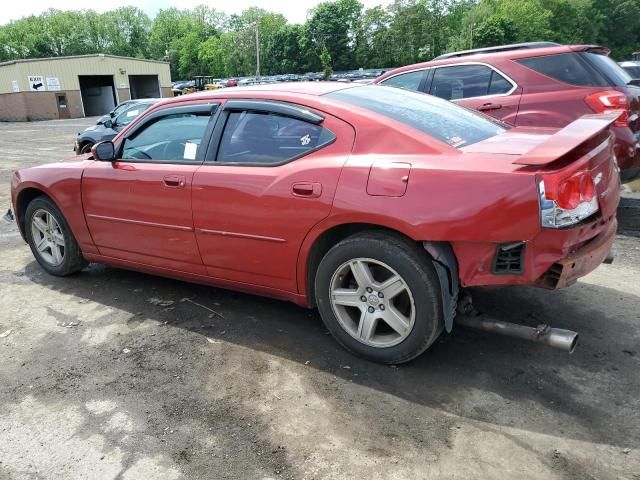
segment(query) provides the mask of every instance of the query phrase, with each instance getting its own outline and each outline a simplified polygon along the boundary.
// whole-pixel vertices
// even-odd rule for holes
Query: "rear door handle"
[[[181,175],[167,175],[163,177],[163,183],[166,187],[175,188],[184,188],[186,184],[186,177]]]
[[[305,183],[297,183],[292,186],[292,193],[294,196],[311,198],[315,198],[320,197],[322,190],[322,185],[319,183],[311,182]]]
[[[497,110],[502,108],[502,104],[486,103],[477,108],[477,110],[482,111],[486,111]]]

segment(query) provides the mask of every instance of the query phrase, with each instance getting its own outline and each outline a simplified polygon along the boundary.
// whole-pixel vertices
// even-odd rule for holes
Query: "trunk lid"
[[[540,174],[562,171],[568,176],[580,170],[590,170],[603,219],[614,215],[618,204],[620,184],[618,168],[614,159],[614,138],[609,128],[619,115],[618,111],[605,114],[585,115],[560,130],[548,129],[516,128],[502,134],[462,148],[463,153],[488,154],[495,156],[503,156],[514,166],[519,167],[519,171]]]

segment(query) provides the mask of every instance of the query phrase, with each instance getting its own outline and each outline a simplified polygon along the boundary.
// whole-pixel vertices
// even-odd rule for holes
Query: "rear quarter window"
[[[369,86],[350,88],[330,93],[327,97],[368,110],[400,122],[419,130],[453,147],[460,148],[486,139],[502,133],[507,129],[494,121],[448,101],[436,97],[402,89],[390,88],[380,85]]]
[[[537,72],[559,81],[573,85],[582,86],[609,86],[610,82],[586,61],[576,52],[548,55],[518,59],[517,62]]]

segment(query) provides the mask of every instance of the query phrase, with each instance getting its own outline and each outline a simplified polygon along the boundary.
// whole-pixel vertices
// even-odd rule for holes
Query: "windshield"
[[[360,107],[388,117],[417,129],[453,147],[460,148],[503,133],[506,129],[496,122],[450,102],[436,97],[403,89],[378,85],[373,85],[345,89],[329,93],[327,97]]]
[[[622,68],[630,75],[632,79],[640,79],[640,66],[623,66]]]
[[[614,61],[606,55],[589,52],[584,52],[583,56],[603,74],[616,86],[625,86],[632,80],[631,76]]]
[[[152,105],[148,103],[142,103],[138,104],[135,104],[126,109],[115,118],[114,126],[123,126],[127,125],[133,121],[138,116]]]
[[[113,111],[113,116],[117,116],[121,113],[128,108],[129,108],[136,104],[133,102],[126,102],[117,106]]]

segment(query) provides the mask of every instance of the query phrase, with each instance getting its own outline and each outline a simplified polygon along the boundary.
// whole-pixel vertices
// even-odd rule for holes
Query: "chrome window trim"
[[[400,75],[421,71],[434,70],[442,68],[448,68],[460,66],[475,65],[486,66],[504,78],[513,86],[508,92],[500,94],[487,95],[463,98],[461,99],[449,100],[455,102],[472,99],[490,98],[508,96],[512,94],[518,87],[517,83],[509,76],[497,68],[489,64],[482,62],[461,62],[459,63],[417,68],[410,70],[406,70],[386,78],[379,83],[383,85],[390,79]]]

